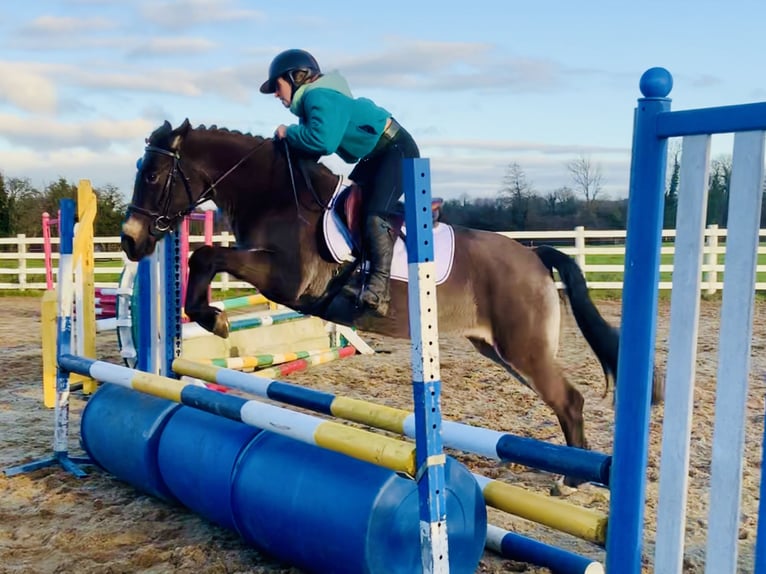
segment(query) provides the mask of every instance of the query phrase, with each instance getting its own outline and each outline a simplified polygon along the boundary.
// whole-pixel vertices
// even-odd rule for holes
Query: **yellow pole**
[[[57,318],[58,308],[57,293],[55,288],[44,292],[41,301],[41,330],[43,381],[43,399],[45,407],[50,408],[55,407],[56,397],[56,355],[57,333]]]
[[[483,491],[486,503],[490,506],[509,513],[550,527],[600,545],[605,545],[608,520],[608,516],[599,511],[578,506],[515,486],[492,479],[485,487]]]
[[[96,358],[96,337],[94,255],[93,247],[94,243],[94,227],[97,210],[97,199],[89,180],[79,180],[77,191],[78,223],[75,235],[73,249],[73,267],[75,271],[76,291],[76,328],[77,348],[78,354],[90,358]],[[96,383],[93,379],[78,375],[75,379],[83,381],[83,394],[93,393],[96,389]]]

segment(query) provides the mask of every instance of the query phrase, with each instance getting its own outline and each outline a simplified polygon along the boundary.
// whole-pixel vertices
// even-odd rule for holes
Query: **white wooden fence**
[[[574,230],[546,231],[501,232],[501,234],[517,240],[526,245],[553,244],[576,259],[586,277],[590,289],[622,290],[623,259],[625,254],[626,230],[589,230],[577,226]],[[0,238],[0,290],[42,290],[46,289],[43,239],[19,235],[14,238]],[[725,246],[726,230],[710,225],[705,231],[705,242],[701,289],[711,295],[721,289],[725,264]],[[117,287],[117,278],[123,269],[124,261],[119,245],[120,237],[97,237],[94,257],[96,262],[95,279],[97,287]],[[249,288],[248,284],[230,279],[227,274],[220,274],[212,287],[221,290]],[[666,244],[661,253],[673,261],[675,230],[664,230],[663,235]],[[673,270],[672,262],[662,264],[659,271],[666,276],[661,277],[659,289],[671,290],[670,274]],[[212,238],[215,245],[229,246],[235,241],[231,234],[224,232]],[[758,265],[756,270],[763,280],[756,282],[756,290],[766,291],[766,265]],[[53,266],[54,278],[58,265],[58,238],[53,238]],[[203,244],[204,236],[190,236],[190,249]],[[766,254],[766,246],[760,246],[759,254]],[[766,228],[760,231],[761,237],[766,236]],[[602,261],[607,258],[616,261],[609,263]]]

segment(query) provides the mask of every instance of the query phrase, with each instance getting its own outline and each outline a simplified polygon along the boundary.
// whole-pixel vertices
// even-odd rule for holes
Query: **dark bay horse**
[[[350,278],[358,263],[337,263],[326,253],[321,235],[321,218],[340,179],[315,158],[300,158],[287,151],[283,142],[216,128],[192,128],[188,120],[174,130],[167,121],[151,134],[137,173],[132,201],[123,227],[122,248],[134,262],[153,252],[157,240],[174,228],[187,213],[204,200],[211,199],[225,212],[237,242],[236,247],[199,247],[190,258],[185,311],[190,318],[217,335],[228,336],[228,320],[223,312],[209,305],[207,288],[217,273],[226,272],[257,287],[267,298],[296,310],[328,320],[395,337],[409,337],[407,284],[392,280],[389,316],[346,315],[347,305],[337,305],[342,287]],[[602,318],[589,296],[584,278],[574,259],[551,247],[528,248],[497,233],[454,227],[454,259],[450,277],[437,288],[439,330],[444,333],[458,333],[468,338],[480,353],[504,367],[514,377],[531,387],[555,411],[568,445],[587,448],[583,419],[583,396],[569,382],[556,358],[560,328],[560,298],[551,273],[555,267],[563,283],[577,324],[603,367],[607,383],[616,376],[619,332]],[[661,387],[657,381],[654,399],[661,399]]]

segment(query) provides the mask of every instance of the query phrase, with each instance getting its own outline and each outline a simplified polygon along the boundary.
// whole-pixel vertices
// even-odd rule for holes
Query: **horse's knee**
[[[208,269],[213,266],[213,260],[215,256],[215,247],[206,245],[198,248],[193,251],[189,260],[189,266],[190,272],[193,270],[203,270]]]

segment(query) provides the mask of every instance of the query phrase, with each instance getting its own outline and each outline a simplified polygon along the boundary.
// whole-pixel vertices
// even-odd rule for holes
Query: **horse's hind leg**
[[[581,394],[564,376],[560,366],[552,355],[539,347],[515,363],[510,360],[510,355],[506,353],[482,339],[469,338],[479,352],[502,366],[515,378],[533,389],[554,412],[562,429],[567,445],[580,448],[588,448],[584,430],[583,410],[584,400]],[[565,485],[574,486],[582,482],[572,477],[565,477]]]

